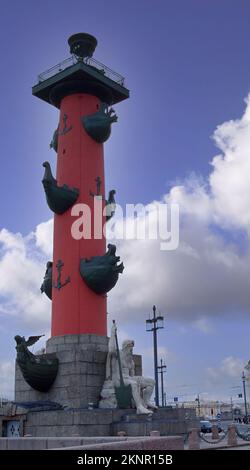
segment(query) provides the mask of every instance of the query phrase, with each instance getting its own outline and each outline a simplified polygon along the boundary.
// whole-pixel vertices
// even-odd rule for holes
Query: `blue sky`
[[[0,121],[1,146],[0,227],[12,235],[1,239],[0,263],[9,252],[10,258],[1,263],[0,272],[18,292],[15,297],[0,279],[0,359],[4,378],[15,355],[13,336],[17,333],[28,335],[48,331],[50,303],[36,295],[36,281],[38,285],[49,251],[41,249],[41,237],[48,237],[46,225],[39,232],[38,238],[32,236],[38,226],[51,218],[42,190],[42,161],[49,160],[55,169],[56,159],[49,145],[53,131],[57,126],[58,110],[31,96],[31,88],[38,74],[69,56],[67,37],[76,32],[85,31],[95,35],[98,41],[95,57],[126,77],[126,83],[131,93],[130,99],[116,106],[119,122],[113,125],[112,136],[105,146],[106,187],[116,187],[118,203],[147,203],[165,198],[179,202],[183,226],[180,236],[182,245],[178,253],[158,253],[156,258],[138,248],[139,257],[148,267],[148,273],[136,272],[137,285],[128,267],[133,263],[134,252],[120,245],[121,252],[126,258],[127,273],[115,292],[110,295],[110,309],[120,325],[121,335],[134,335],[136,342],[136,350],[150,356],[151,338],[144,331],[144,320],[155,303],[166,316],[166,329],[160,333],[159,342],[167,362],[166,387],[168,396],[181,396],[182,385],[187,386],[191,397],[200,392],[219,397],[231,397],[230,387],[240,384],[240,370],[249,359],[249,221],[246,209],[249,205],[248,145],[250,134],[245,118],[249,105],[244,102],[250,90],[249,30],[250,6],[248,0],[138,0],[123,2],[119,0],[93,1],[1,1],[0,35],[2,103]],[[24,292],[32,292],[33,314],[25,314],[25,303],[19,292],[23,280],[16,272],[25,273],[25,262],[27,267]],[[151,273],[158,272],[161,277],[158,283],[148,288]],[[17,231],[25,248],[14,248]],[[128,298],[123,310],[119,311],[119,301],[124,294]],[[191,248],[199,259],[199,267],[189,256]],[[222,161],[210,163],[216,155],[222,155]],[[146,359],[146,372],[152,373],[150,362]],[[9,381],[4,393],[11,394]],[[142,302],[145,285],[148,294]],[[233,167],[230,163],[231,154],[234,159]]]

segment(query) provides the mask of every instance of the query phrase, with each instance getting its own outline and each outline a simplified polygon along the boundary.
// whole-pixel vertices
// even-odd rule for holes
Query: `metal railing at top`
[[[73,65],[81,61],[88,66],[93,68],[101,74],[122,86],[124,86],[125,78],[105,65],[95,59],[91,58],[85,58],[82,60],[77,59],[75,56],[71,56],[58,64],[52,67],[46,71],[38,75],[38,83],[42,82]]]

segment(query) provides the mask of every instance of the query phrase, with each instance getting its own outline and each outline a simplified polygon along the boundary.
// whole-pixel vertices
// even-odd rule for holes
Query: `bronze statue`
[[[92,137],[97,143],[104,143],[109,137],[111,133],[111,127],[112,123],[117,122],[117,116],[113,108],[108,109],[108,105],[105,103],[101,103],[100,108],[97,112],[91,115],[86,116],[82,118],[82,123],[85,130],[91,138]]]
[[[47,392],[52,385],[56,377],[58,369],[58,359],[54,353],[50,354],[46,354],[36,355],[29,351],[28,346],[31,346],[37,342],[43,335],[37,336],[30,336],[26,342],[25,337],[17,335],[15,336],[17,355],[16,361],[20,368],[25,381],[34,389],[43,392]]]
[[[81,259],[80,264],[80,272],[82,279],[87,283],[88,287],[98,294],[105,294],[113,288],[118,281],[119,273],[122,273],[124,269],[123,263],[117,264],[120,260],[120,256],[116,256],[116,246],[108,243],[108,249],[107,253],[102,256],[95,256],[90,259]]]
[[[53,263],[54,262],[48,261],[46,266],[46,270],[43,282],[40,288],[41,292],[41,293],[45,293],[50,300],[52,300],[52,275]]]
[[[43,165],[45,171],[42,182],[44,189],[48,206],[54,213],[58,214],[62,214],[71,207],[76,201],[79,195],[79,190],[76,188],[70,188],[65,184],[62,186],[58,186],[57,181],[53,176],[49,162],[44,162]]]

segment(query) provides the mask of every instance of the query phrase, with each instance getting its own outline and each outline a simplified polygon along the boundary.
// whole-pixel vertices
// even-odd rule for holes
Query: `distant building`
[[[230,403],[226,403],[216,400],[207,400],[209,401],[199,400],[199,403],[197,399],[195,400],[182,403],[181,406],[185,408],[192,408],[196,410],[196,416],[205,419],[216,419],[220,418],[225,419],[232,419],[232,406]]]

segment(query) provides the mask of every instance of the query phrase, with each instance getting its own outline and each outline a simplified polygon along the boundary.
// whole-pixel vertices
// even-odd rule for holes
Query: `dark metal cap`
[[[78,33],[69,37],[68,42],[68,43],[70,47],[70,53],[73,54],[82,59],[86,57],[92,57],[93,54],[97,45],[97,39],[93,36],[89,34],[85,33]]]

